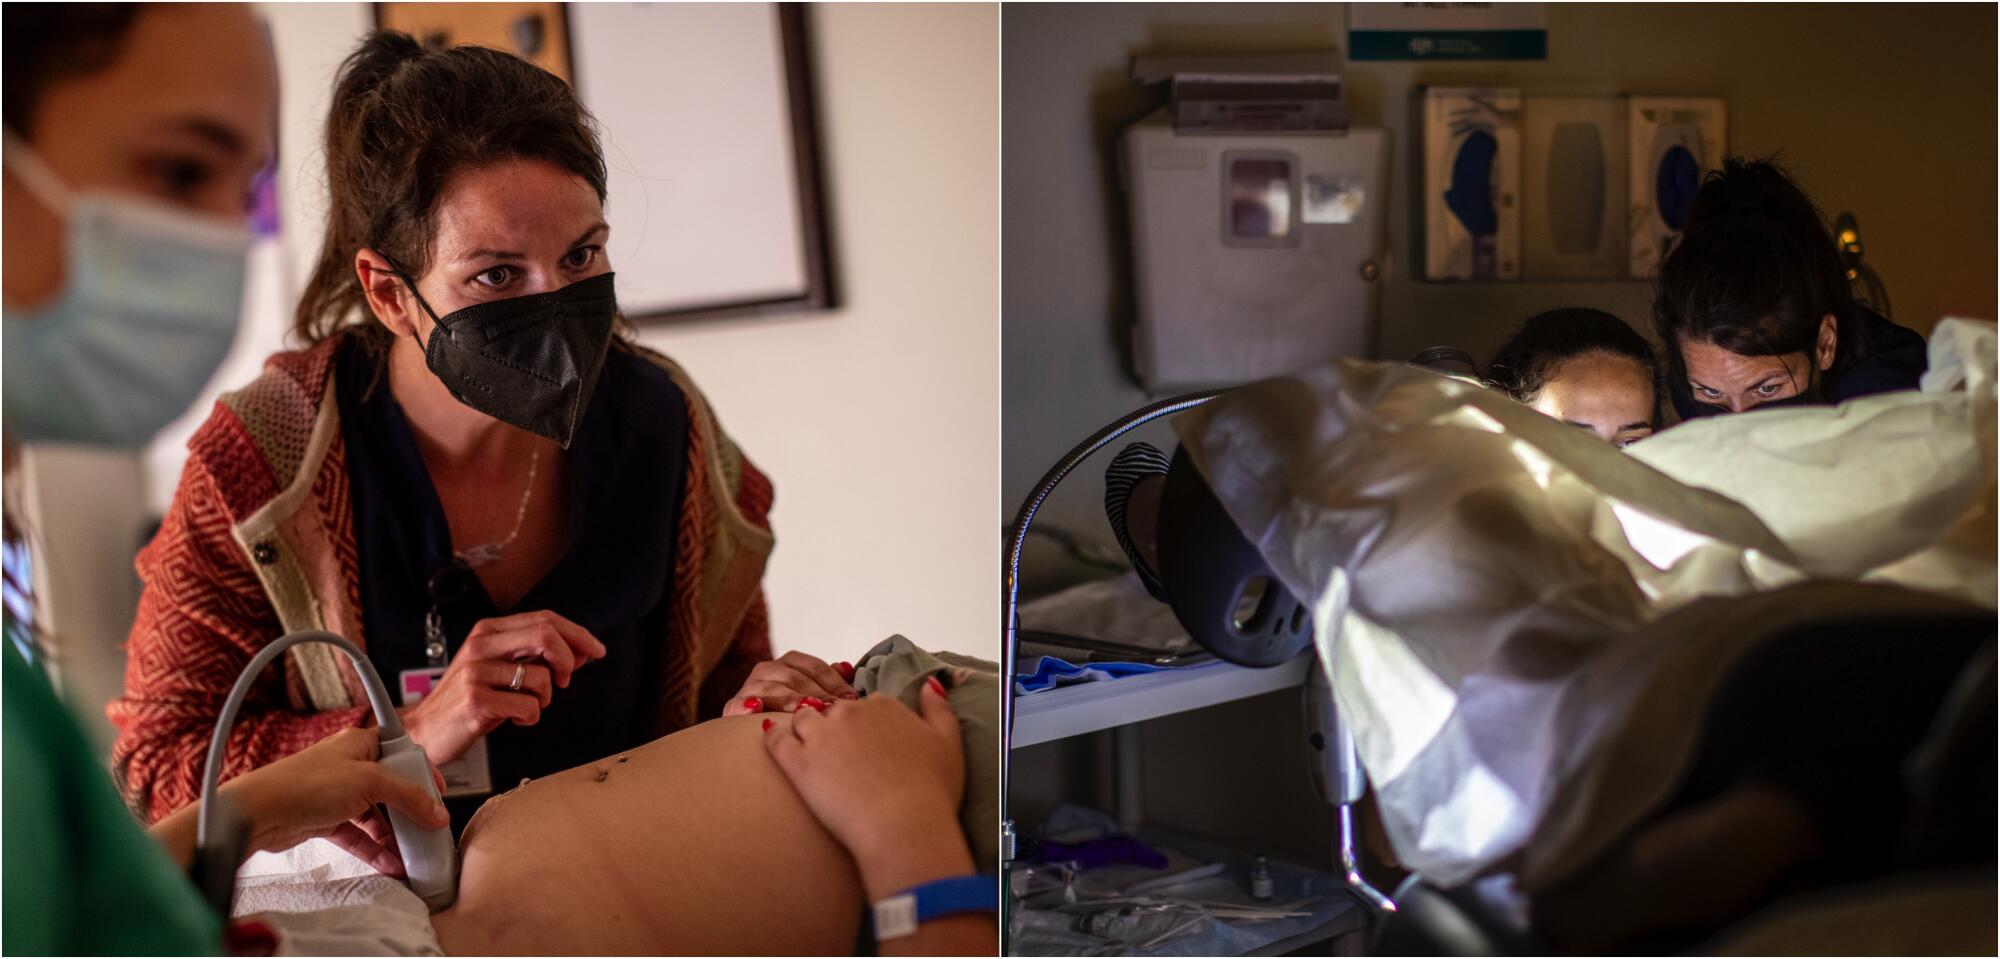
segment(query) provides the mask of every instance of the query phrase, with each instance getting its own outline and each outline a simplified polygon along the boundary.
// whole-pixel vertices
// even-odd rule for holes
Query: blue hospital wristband
[[[875,939],[879,942],[914,934],[922,923],[948,915],[971,912],[997,912],[998,904],[997,882],[993,877],[973,875],[935,880],[890,896],[872,905]]]

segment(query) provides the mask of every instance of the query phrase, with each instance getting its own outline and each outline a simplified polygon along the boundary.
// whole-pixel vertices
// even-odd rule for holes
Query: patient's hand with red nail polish
[[[829,709],[801,708],[788,723],[776,723],[766,730],[765,746],[814,816],[863,864],[903,844],[912,830],[937,825],[956,836],[958,809],[964,786],[964,756],[959,725],[936,678],[926,680],[921,696],[921,716],[886,695]]]
[[[874,902],[934,880],[970,875],[977,871],[957,817],[966,779],[961,727],[948,702],[945,687],[933,675],[922,684],[919,713],[888,696],[826,708],[801,708],[786,722],[767,722],[763,728],[766,750],[813,815],[854,857],[868,901]],[[925,923],[914,936],[880,943],[884,955],[991,952],[996,927],[990,915],[970,914]]]
[[[857,699],[858,693],[853,685],[854,667],[846,662],[830,664],[809,654],[792,650],[775,659],[758,663],[738,691],[724,707],[721,714],[726,717],[764,712],[792,712],[808,697],[823,702]]]

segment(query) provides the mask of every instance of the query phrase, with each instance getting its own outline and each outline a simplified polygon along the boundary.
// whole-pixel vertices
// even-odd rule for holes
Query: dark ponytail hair
[[[1730,157],[1721,170],[1709,173],[1693,200],[1686,231],[1660,267],[1654,311],[1656,330],[1668,357],[1670,385],[1679,396],[1688,392],[1680,345],[1683,340],[1706,342],[1742,356],[1772,356],[1803,352],[1811,357],[1823,316],[1835,316],[1837,353],[1828,375],[1835,378],[1872,351],[1831,232],[1811,197],[1774,161]]]
[[[1634,360],[1644,369],[1654,390],[1653,423],[1659,422],[1659,372],[1654,353],[1647,340],[1614,314],[1590,308],[1563,308],[1543,312],[1528,319],[1499,349],[1488,366],[1487,383],[1523,403],[1532,403],[1560,363],[1585,355],[1608,355]]]
[[[565,81],[512,54],[473,45],[426,50],[407,34],[375,30],[345,61],[338,72],[324,140],[330,206],[321,251],[296,310],[292,333],[309,345],[345,331],[367,307],[353,264],[359,249],[377,249],[417,279],[429,270],[438,198],[449,177],[462,169],[512,159],[541,159],[583,178],[603,201],[607,194],[607,173],[595,122]],[[379,324],[363,321],[356,332],[372,350],[385,349],[393,336]]]

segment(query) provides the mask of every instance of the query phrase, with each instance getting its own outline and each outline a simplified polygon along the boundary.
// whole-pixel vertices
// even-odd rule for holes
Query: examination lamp
[[[1176,453],[1162,494],[1162,515],[1174,517],[1160,526],[1162,575],[1175,613],[1196,641],[1221,658],[1244,666],[1263,667],[1285,662],[1311,645],[1310,614],[1270,576],[1260,557],[1235,528],[1183,449]],[[1000,788],[1001,829],[1000,852],[1003,868],[1016,857],[1018,836],[1009,814],[1016,668],[1019,642],[1020,559],[1034,516],[1056,487],[1089,457],[1133,429],[1163,417],[1182,413],[1228,392],[1226,387],[1182,394],[1140,407],[1097,430],[1054,463],[1024,500],[1011,527],[1003,563],[1003,665],[1006,691],[1002,697]],[[1366,785],[1351,734],[1339,719],[1323,669],[1312,668],[1307,687],[1309,742],[1317,758],[1313,777],[1323,796],[1339,808],[1340,826],[1337,852],[1344,879],[1355,895],[1377,910],[1394,911],[1394,904],[1361,876],[1351,811]],[[1247,618],[1237,619],[1247,586],[1261,578],[1266,588]]]

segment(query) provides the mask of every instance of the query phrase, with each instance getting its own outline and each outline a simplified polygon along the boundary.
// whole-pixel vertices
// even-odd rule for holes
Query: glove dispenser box
[[[1533,97],[1526,99],[1522,127],[1522,273],[1524,279],[1616,279],[1625,276],[1627,264],[1628,149],[1626,103],[1623,97]]]
[[[1704,174],[1720,167],[1726,147],[1726,102],[1716,97],[1522,96],[1516,90],[1493,88],[1427,88],[1418,99],[1422,117],[1423,185],[1419,191],[1426,281],[1649,279],[1686,226],[1687,215]]]
[[[1630,276],[1635,279],[1650,279],[1685,228],[1689,207],[1705,173],[1721,168],[1726,151],[1726,101],[1716,97],[1630,97],[1628,111],[1631,162],[1629,240]]]
[[[1127,129],[1121,143],[1120,167],[1128,201],[1137,313],[1132,345],[1135,369],[1147,390],[1163,392],[1237,384],[1286,373],[1342,356],[1367,357],[1374,345],[1386,217],[1389,144],[1386,130],[1356,127],[1342,132],[1182,132],[1164,108]]]
[[[1424,165],[1423,214],[1426,280],[1513,280],[1521,274],[1521,96],[1517,90],[1490,88],[1428,88],[1422,96]]]

